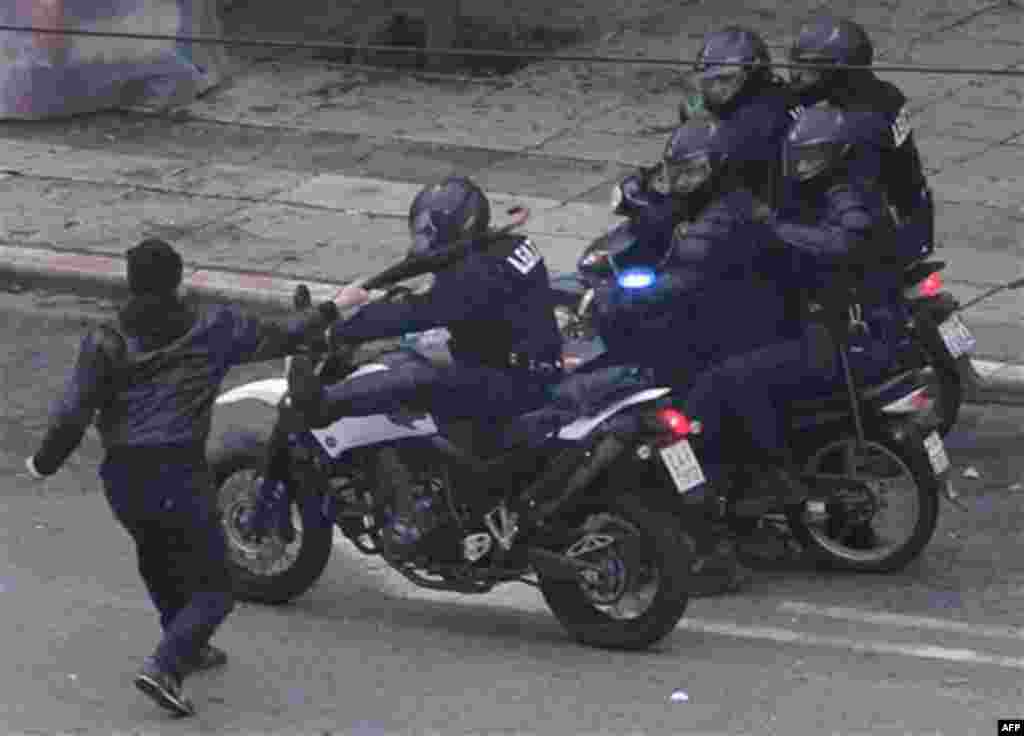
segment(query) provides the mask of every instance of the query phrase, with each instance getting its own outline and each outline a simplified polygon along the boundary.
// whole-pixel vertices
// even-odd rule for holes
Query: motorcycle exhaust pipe
[[[598,444],[585,460],[569,477],[562,492],[554,498],[541,503],[534,513],[534,520],[538,521],[551,516],[560,510],[579,492],[586,488],[616,459],[620,456],[627,446],[624,442],[614,435],[607,435]]]

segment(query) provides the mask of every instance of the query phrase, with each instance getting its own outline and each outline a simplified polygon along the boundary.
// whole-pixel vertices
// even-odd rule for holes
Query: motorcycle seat
[[[654,385],[642,371],[630,366],[613,366],[589,372],[574,373],[554,386],[550,391],[552,400],[551,409],[556,412],[567,413],[577,417],[595,414],[615,401]]]
[[[814,414],[819,412],[848,411],[850,407],[849,394],[845,389],[825,395],[796,400],[789,404],[790,413],[796,415]],[[883,382],[860,387],[859,392],[863,403],[869,403],[877,400],[902,383],[907,383],[917,375],[917,371],[911,370],[897,374]]]

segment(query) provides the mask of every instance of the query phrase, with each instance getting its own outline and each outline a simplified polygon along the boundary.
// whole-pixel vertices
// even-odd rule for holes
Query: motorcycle
[[[929,393],[940,421],[939,430],[943,437],[955,426],[964,397],[965,385],[972,375],[971,354],[976,346],[976,340],[958,314],[979,301],[962,306],[955,297],[945,291],[941,275],[946,263],[927,259],[934,250],[930,244],[906,268],[903,275],[904,296],[911,314],[907,328],[914,347],[913,354],[904,356],[899,369],[916,367],[927,368],[931,386]],[[553,307],[564,337],[570,342],[589,341],[597,338],[590,309],[596,288],[612,281],[623,268],[636,263],[637,239],[633,224],[637,214],[644,208],[653,206],[649,195],[616,186],[612,202],[614,213],[630,217],[590,244],[577,261],[577,273],[560,275],[552,279]]]
[[[929,381],[924,369],[907,369],[875,385],[858,386],[850,369],[848,347],[840,340],[839,354],[846,390],[791,403],[789,414],[794,453],[803,466],[801,479],[812,495],[800,503],[783,509],[774,508],[774,498],[744,498],[744,489],[757,486],[765,468],[736,462],[727,470],[723,488],[704,490],[723,495],[713,497],[714,521],[736,526],[784,521],[795,538],[824,567],[874,573],[899,571],[921,554],[936,530],[941,496],[963,509],[949,476],[950,467],[932,401],[928,398]],[[636,266],[618,274],[619,285],[630,290],[648,288],[658,279],[654,269]],[[701,432],[692,433],[693,462],[699,465],[702,443]],[[874,531],[871,545],[862,543],[867,528]]]
[[[605,375],[571,376],[554,389],[552,405],[501,426],[499,442],[477,448],[480,428],[467,423],[447,423],[412,405],[402,415],[343,418],[323,429],[308,429],[290,406],[285,377],[261,380],[234,388],[215,399],[219,407],[251,398],[278,409],[277,427],[271,437],[285,438],[289,471],[284,483],[296,533],[290,543],[276,530],[256,540],[248,536],[244,520],[254,507],[268,453],[277,451],[264,440],[228,441],[210,456],[210,465],[216,481],[217,504],[228,540],[230,567],[238,595],[245,600],[279,605],[305,593],[319,579],[330,557],[335,527],[364,555],[381,556],[391,568],[422,588],[483,595],[502,583],[521,582],[537,587],[557,619],[578,642],[599,647],[645,649],[670,634],[685,612],[695,548],[692,535],[668,512],[679,498],[663,482],[647,486],[633,478],[632,467],[643,448],[655,448],[665,464],[691,456],[688,426],[680,426],[669,391],[618,370]],[[392,499],[387,490],[396,476],[412,484],[419,508],[429,509],[431,523],[412,553],[396,551],[386,543]],[[330,345],[326,338],[312,349],[323,381],[351,380],[371,372],[392,370],[396,360],[431,360],[431,356],[408,350],[358,364],[351,346]],[[392,279],[418,271],[419,265],[406,263],[385,272]],[[380,293],[383,299],[402,299],[410,290],[394,286]],[[309,293],[299,290],[295,306],[309,308]],[[384,279],[378,277],[363,283],[379,285]]]

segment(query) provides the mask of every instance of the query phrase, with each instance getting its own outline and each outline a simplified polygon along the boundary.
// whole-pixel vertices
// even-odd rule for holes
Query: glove
[[[25,466],[31,477],[38,480],[45,479],[47,476],[38,471],[35,465],[34,456],[29,456],[25,462]]]

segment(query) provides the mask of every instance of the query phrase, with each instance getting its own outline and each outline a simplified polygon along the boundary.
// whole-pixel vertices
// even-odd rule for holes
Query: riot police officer
[[[402,354],[389,371],[360,376],[322,388],[307,359],[295,358],[289,376],[292,403],[313,427],[323,427],[342,417],[393,413],[412,403],[445,421],[472,420],[483,430],[494,429],[504,420],[537,409],[548,401],[548,388],[562,378],[561,337],[555,320],[547,268],[541,253],[527,237],[511,235],[489,238],[490,204],[484,192],[471,179],[454,176],[423,189],[412,201],[408,217],[413,253],[432,251],[471,237],[479,244],[466,258],[436,274],[430,291],[401,302],[368,304],[353,317],[332,327],[335,340],[361,342],[444,326],[451,333],[448,347],[454,360],[450,367],[439,367],[412,353]],[[431,521],[414,507],[411,487],[395,474],[390,478],[395,514],[389,542],[394,550],[411,550]],[[348,286],[337,299],[347,306],[364,302],[369,296],[359,286]]]
[[[761,207],[774,207],[777,197],[781,141],[795,114],[795,101],[786,84],[772,73],[769,50],[761,37],[749,28],[732,25],[707,34],[694,64],[694,74],[689,81],[694,88],[680,106],[680,121],[684,123],[691,118],[709,116],[723,124],[721,134],[736,137],[730,151],[736,174],[742,176]],[[658,202],[668,191],[660,166],[646,168],[626,178],[620,186],[625,199],[640,199]]]
[[[899,237],[893,244],[903,261],[911,261],[931,251],[934,237],[934,208],[914,136],[906,97],[894,84],[880,79],[869,69],[874,57],[873,44],[864,28],[851,20],[821,15],[805,24],[791,48],[790,59],[793,63],[823,65],[823,68],[795,68],[791,70],[790,85],[802,106],[809,107],[823,101],[849,112],[878,114],[882,119],[875,144],[881,152],[881,167],[878,173],[880,183],[900,227]]]
[[[54,404],[51,422],[39,450],[25,461],[29,473],[38,479],[55,474],[81,441],[94,417],[106,453],[99,472],[113,513],[135,541],[140,573],[160,617],[164,637],[133,680],[138,688],[175,715],[191,715],[195,709],[182,690],[182,679],[192,672],[225,664],[227,655],[208,641],[233,608],[224,537],[214,503],[212,482],[205,460],[205,445],[210,430],[213,401],[226,374],[233,365],[279,357],[294,351],[310,331],[323,330],[337,315],[337,306],[328,302],[310,316],[281,324],[246,317],[235,308],[219,306],[204,310],[194,309],[178,295],[184,267],[180,255],[167,243],[152,238],[127,251],[127,279],[132,297],[118,313],[116,322],[92,330],[83,338],[76,364],[61,398]]]
[[[605,362],[637,363],[653,370],[659,382],[667,382],[686,397],[686,407],[703,423],[701,460],[714,495],[724,495],[725,472],[734,456],[724,451],[730,428],[729,415],[738,403],[717,396],[704,374],[723,361],[787,339],[794,332],[797,316],[778,280],[789,265],[773,251],[774,236],[758,216],[755,196],[744,186],[745,178],[732,155],[743,144],[728,132],[728,124],[710,119],[693,119],[677,129],[667,145],[663,166],[671,193],[687,216],[671,227],[671,249],[654,286],[640,291],[613,285],[598,297],[598,329],[609,350]],[[712,547],[713,535],[699,540],[702,566],[696,582],[704,594],[737,588],[748,575],[737,563],[731,545]],[[783,495],[772,503],[787,503],[793,490],[782,482],[757,491]],[[761,377],[743,389],[763,391]]]

